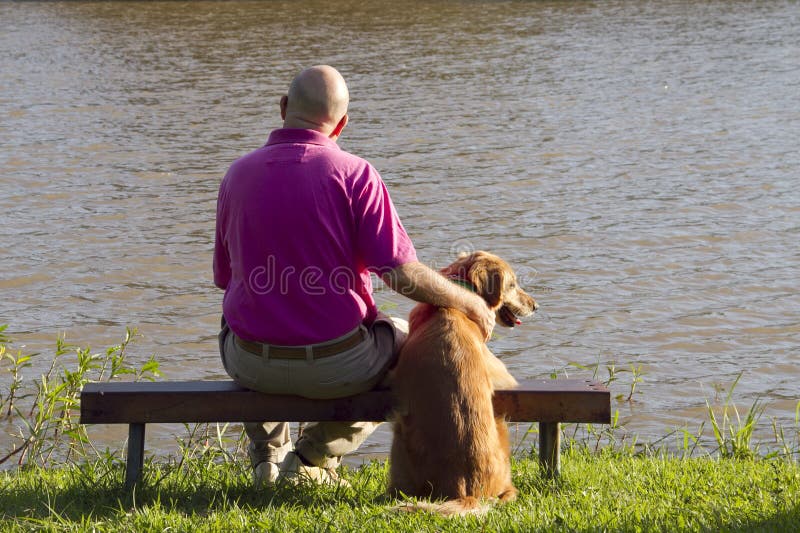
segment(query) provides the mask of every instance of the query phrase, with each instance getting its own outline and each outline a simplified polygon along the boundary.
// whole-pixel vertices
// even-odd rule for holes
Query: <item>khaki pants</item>
[[[387,371],[393,366],[398,352],[408,333],[408,324],[405,320],[382,315],[370,326],[361,326],[366,334],[364,341],[342,353],[316,360],[266,358],[246,351],[234,342],[234,336],[223,319],[219,336],[220,354],[227,373],[238,383],[247,388],[273,394],[292,394],[312,398],[335,398],[349,396],[381,386]],[[381,422],[318,422],[308,424],[294,447],[305,459],[318,466],[333,468],[338,467],[342,456],[357,449]],[[245,430],[250,440],[248,451],[253,467],[264,460],[279,463],[291,448],[289,423],[284,422],[244,423]]]

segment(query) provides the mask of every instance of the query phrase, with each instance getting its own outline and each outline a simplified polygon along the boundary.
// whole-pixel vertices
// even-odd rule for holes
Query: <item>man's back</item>
[[[282,129],[272,133],[267,145],[241,158],[232,165],[221,186],[218,207],[218,249],[227,252],[227,257],[215,257],[215,283],[226,290],[223,309],[228,324],[243,338],[290,345],[305,344],[337,337],[351,330],[364,320],[373,318],[376,312],[367,267],[377,270],[394,268],[398,256],[412,258],[413,248],[405,235],[378,173],[364,160],[340,150],[335,142],[312,130]]]

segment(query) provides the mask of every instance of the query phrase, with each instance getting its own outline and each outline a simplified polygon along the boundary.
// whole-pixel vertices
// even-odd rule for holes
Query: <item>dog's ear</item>
[[[455,262],[440,271],[447,277],[452,277],[468,281],[474,286],[477,294],[485,300],[490,308],[499,307],[502,297],[505,270],[498,257],[483,251],[477,251],[467,254],[460,254]]]
[[[504,278],[504,270],[494,261],[487,257],[476,257],[470,268],[469,275],[470,280],[476,288],[478,294],[486,301],[488,306],[492,309],[499,307],[502,302],[502,297]]]
[[[470,280],[469,271],[474,260],[475,253],[469,254],[471,253],[462,252],[458,254],[456,261],[440,270],[440,271],[445,277],[460,279],[468,281]]]

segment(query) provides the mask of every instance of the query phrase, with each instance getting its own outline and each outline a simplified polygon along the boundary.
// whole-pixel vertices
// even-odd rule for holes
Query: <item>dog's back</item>
[[[453,500],[435,509],[444,513],[462,513],[479,507],[478,498],[512,499],[517,493],[511,482],[508,435],[505,423],[494,417],[492,402],[494,386],[512,386],[517,384],[501,362],[488,352],[478,326],[457,310],[418,304],[410,315],[410,334],[401,351],[392,380],[392,387],[398,405],[394,420],[394,436],[391,453],[390,492],[414,497]]]

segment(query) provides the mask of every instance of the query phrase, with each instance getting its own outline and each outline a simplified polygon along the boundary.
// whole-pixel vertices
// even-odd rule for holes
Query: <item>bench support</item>
[[[561,434],[559,422],[539,422],[539,456],[540,464],[543,468],[545,475],[550,478],[557,478],[560,474],[560,448]]]
[[[144,456],[145,423],[129,423],[128,454],[126,467],[125,484],[125,490],[131,490],[138,481],[142,472]]]
[[[546,477],[553,479],[560,477],[560,445],[561,437],[560,422],[539,422],[539,461]],[[126,468],[125,485],[126,490],[132,489],[139,479],[143,468],[145,424],[137,423],[129,424],[128,455]]]
[[[145,425],[149,423],[257,422],[266,420],[303,422],[316,421],[385,421],[393,409],[391,391],[375,390],[344,398],[319,400],[283,395],[269,395],[245,389],[231,381],[186,381],[182,382],[119,382],[87,383],[81,393],[81,424],[110,423],[129,423],[129,431],[125,485],[128,490],[140,481],[144,460]],[[611,423],[610,392],[600,383],[580,379],[524,380],[517,389],[494,391],[493,402],[495,413],[504,416],[508,422],[539,422],[539,460],[546,477],[558,477],[560,470],[560,423]]]

